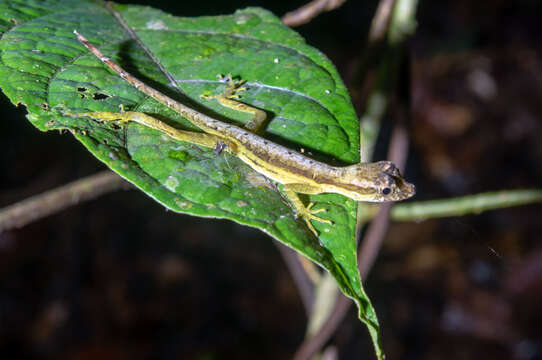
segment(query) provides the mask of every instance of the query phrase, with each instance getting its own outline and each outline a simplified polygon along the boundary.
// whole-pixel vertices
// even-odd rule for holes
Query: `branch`
[[[485,211],[515,206],[529,204],[537,202],[542,202],[542,189],[528,189],[526,190],[506,190],[495,192],[490,192],[449,199],[434,200],[396,205],[392,208],[391,215],[392,219],[398,221],[417,221],[434,218],[457,216],[461,216],[469,214],[479,214]],[[376,207],[372,206],[371,211],[376,214]]]
[[[339,294],[334,310],[330,315],[323,326],[318,331],[315,335],[304,341],[298,349],[293,358],[293,360],[307,360],[312,359],[315,354],[324,346],[327,341],[333,334],[342,321],[349,309],[352,303],[352,301],[341,294]]]
[[[105,171],[73,182],[24,200],[4,208],[0,209],[0,233],[6,230],[22,227],[32,222],[65,209],[81,202],[95,198],[106,193],[114,191],[118,189],[127,187],[127,183],[120,177],[110,171]]]
[[[304,306],[307,317],[310,317],[313,308],[314,298],[314,286],[303,267],[297,254],[294,250],[277,241],[273,241],[280,253],[293,279],[302,302]]]
[[[321,13],[333,10],[341,6],[347,0],[313,0],[305,5],[293,11],[286,13],[282,18],[282,22],[286,25],[292,27],[299,26],[309,22]]]
[[[373,46],[381,42],[385,41],[385,37],[388,30],[392,11],[396,0],[381,0],[377,8],[370,27],[370,32],[368,37],[370,46]]]

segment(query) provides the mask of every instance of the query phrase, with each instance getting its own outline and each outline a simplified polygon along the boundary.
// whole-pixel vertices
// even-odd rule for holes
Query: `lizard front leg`
[[[313,203],[309,203],[309,205],[305,206],[296,193],[320,193],[319,189],[307,188],[307,185],[301,184],[283,184],[284,193],[288,198],[290,202],[294,208],[297,214],[296,215],[304,220],[311,231],[313,233],[318,237],[318,233],[315,229],[310,220],[313,220],[331,225],[334,223],[330,220],[321,218],[315,215],[319,213],[326,212],[326,209],[318,209],[314,210],[311,208],[315,205]]]
[[[232,75],[228,74],[227,78],[228,85],[222,94],[214,95],[210,95],[204,94],[200,95],[201,98],[210,99],[216,98],[221,105],[239,111],[252,114],[254,116],[243,127],[254,133],[258,133],[261,129],[265,122],[267,115],[265,111],[259,109],[237,101],[240,97],[238,93],[246,91],[246,87],[240,87],[245,81],[237,81],[233,80]],[[219,75],[219,79],[223,79],[223,75]]]

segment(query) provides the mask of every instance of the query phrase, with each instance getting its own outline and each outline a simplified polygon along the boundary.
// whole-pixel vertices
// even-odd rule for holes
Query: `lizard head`
[[[405,181],[396,165],[389,161],[380,161],[373,163],[366,163],[358,164],[346,167],[342,183],[348,184],[347,189],[348,194],[345,195],[357,201],[380,202],[395,201],[404,200],[413,196],[416,191],[414,185]]]

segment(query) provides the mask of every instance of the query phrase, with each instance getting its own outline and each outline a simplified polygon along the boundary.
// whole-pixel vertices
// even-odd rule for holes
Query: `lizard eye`
[[[382,189],[382,194],[385,195],[389,195],[391,193],[391,189],[389,187],[385,187],[387,188]]]

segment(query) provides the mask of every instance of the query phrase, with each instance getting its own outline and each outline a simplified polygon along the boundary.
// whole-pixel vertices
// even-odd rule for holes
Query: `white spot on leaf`
[[[147,29],[158,30],[165,30],[169,28],[167,26],[163,21],[159,20],[151,20],[146,23],[146,27]]]
[[[164,184],[167,189],[173,192],[175,192],[176,188],[178,187],[179,183],[178,179],[172,176],[169,176]]]
[[[239,15],[241,16],[237,16],[235,20],[236,24],[239,25],[245,24],[248,20],[248,17],[245,15]]]

